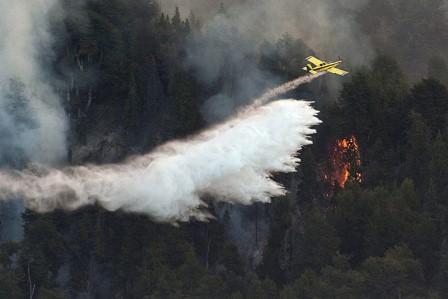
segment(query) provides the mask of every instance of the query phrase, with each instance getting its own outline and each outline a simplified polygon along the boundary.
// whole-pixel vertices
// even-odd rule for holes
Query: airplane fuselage
[[[322,63],[314,67],[311,66],[311,64],[307,64],[307,65],[305,70],[309,72],[312,71],[318,73],[316,72],[320,72],[325,71],[334,67],[337,67],[341,62],[342,64],[342,60],[340,60],[330,63]]]
[[[339,59],[338,61],[328,63],[317,58],[313,56],[309,56],[306,58],[309,62],[307,65],[302,68],[303,70],[312,74],[316,74],[317,73],[326,71],[332,73],[342,76],[347,75],[345,74],[349,73],[336,67],[343,62]]]

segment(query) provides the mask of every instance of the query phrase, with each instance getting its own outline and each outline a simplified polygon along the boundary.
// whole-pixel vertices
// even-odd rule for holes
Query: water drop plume
[[[258,107],[265,104],[269,101],[280,95],[295,89],[302,84],[308,83],[326,73],[327,72],[320,72],[315,74],[299,77],[293,80],[283,84],[268,91],[260,97],[255,100],[251,106],[252,107]]]
[[[310,102],[293,100],[279,100],[262,106],[258,104],[247,108],[229,121],[205,131],[189,139],[172,141],[145,155],[133,157],[120,164],[79,166],[56,169],[38,164],[31,164],[25,171],[0,171],[0,200],[15,197],[23,197],[27,207],[38,212],[49,212],[55,209],[74,210],[87,205],[97,204],[110,211],[120,210],[147,215],[155,221],[172,223],[194,219],[205,221],[211,217],[206,208],[206,204],[201,198],[207,196],[217,201],[245,204],[256,202],[269,202],[272,196],[281,196],[286,192],[283,186],[273,180],[271,174],[277,172],[294,172],[300,160],[297,156],[298,151],[305,145],[310,144],[309,135],[315,133],[313,126],[318,124],[317,111],[311,107]],[[276,94],[271,90],[270,95]]]

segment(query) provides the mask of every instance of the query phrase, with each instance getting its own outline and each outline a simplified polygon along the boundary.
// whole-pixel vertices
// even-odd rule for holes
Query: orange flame
[[[331,150],[330,157],[329,173],[324,175],[325,180],[331,183],[332,187],[338,184],[339,188],[344,188],[345,184],[349,179],[355,181],[362,182],[362,174],[360,170],[361,166],[361,160],[357,142],[355,136],[351,136],[341,140],[337,140]]]

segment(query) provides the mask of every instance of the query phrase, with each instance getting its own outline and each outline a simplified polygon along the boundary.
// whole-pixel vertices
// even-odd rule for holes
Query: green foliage
[[[415,110],[421,114],[425,122],[431,129],[433,137],[435,136],[439,130],[442,131],[446,128],[446,117],[448,110],[448,93],[447,88],[438,81],[434,79],[425,79],[414,85],[411,91],[412,104]]]
[[[2,269],[2,271],[0,271],[0,298],[23,298],[24,294],[21,287],[18,285],[17,280],[17,276],[18,276],[16,272],[8,269]]]
[[[200,298],[223,298],[228,296],[225,289],[225,283],[222,278],[218,275],[204,275],[198,283],[197,296]]]
[[[425,296],[424,279],[421,263],[415,259],[410,249],[405,246],[397,246],[387,251],[383,257],[369,257],[363,264],[363,269],[367,274],[366,284],[367,292],[371,298],[376,298],[380,297],[384,298],[398,296],[408,297],[409,296]]]
[[[286,287],[282,293],[290,297],[284,298],[292,298],[293,293],[299,294],[294,298],[390,298],[402,296],[406,298],[410,296],[421,297],[427,296],[428,292],[425,287],[421,263],[415,259],[410,249],[405,246],[398,246],[387,251],[384,257],[370,257],[365,260],[361,269],[357,271],[351,270],[346,256],[336,254],[333,258],[333,265],[325,267],[320,275],[310,269],[306,270],[294,284],[293,288]]]
[[[176,5],[176,10],[174,16],[172,18],[171,23],[175,30],[179,30],[181,25],[181,20],[179,10],[179,9]]]
[[[342,133],[338,133],[344,136],[352,134],[357,137],[365,171],[368,175],[363,178],[366,183],[376,183],[387,182],[393,179],[391,172],[386,170],[399,165],[403,160],[403,145],[405,138],[403,132],[406,128],[407,123],[405,121],[409,105],[407,85],[396,61],[389,56],[379,56],[373,61],[371,69],[361,69],[352,75],[349,82],[344,83],[339,98],[339,110],[332,110],[343,115],[337,117]]]
[[[20,244],[11,242],[0,244],[0,298],[21,298],[23,294],[22,290],[19,284],[18,278],[21,276],[20,273],[14,264],[15,264],[14,260],[16,259],[20,249]]]
[[[307,56],[315,54],[306,44],[302,39],[294,39],[290,34],[285,34],[273,45],[266,41],[260,46],[260,52],[261,56],[259,62],[261,68],[274,74],[280,74],[286,80],[290,80],[304,74],[304,72],[301,67]]]
[[[329,220],[336,229],[338,235],[341,240],[340,251],[344,254],[348,255],[352,264],[358,265],[366,258],[366,253],[365,234],[373,211],[372,210],[376,200],[376,194],[371,191],[365,191],[357,184],[348,184],[345,189],[334,198],[335,204],[335,208],[329,216]]]
[[[54,289],[52,290],[44,288],[40,288],[37,297],[39,299],[62,299],[67,298],[61,292],[61,291]]]
[[[64,260],[65,245],[62,236],[55,226],[52,222],[51,216],[39,216],[33,221],[26,223],[25,230],[27,237],[24,242],[22,251],[20,257],[20,264],[25,273],[30,269],[30,275],[39,287],[40,285],[51,288],[55,285],[56,281],[55,280],[59,269],[62,265]]]
[[[327,298],[331,297],[336,298],[359,298],[364,296],[364,289],[366,277],[365,273],[355,271],[351,270],[347,261],[347,257],[337,254],[333,258],[333,265],[325,267],[322,271],[321,276],[317,276],[315,272],[309,269],[304,272],[294,285],[297,294],[301,294],[298,298]]]
[[[303,181],[301,185],[303,186],[299,191],[297,195],[297,199],[300,205],[304,209],[312,209],[313,201],[321,196],[323,192],[323,184],[318,181],[317,164],[313,153],[310,148],[304,148],[301,155],[301,162],[299,168],[300,177]]]
[[[287,200],[274,201],[272,205],[270,218],[271,220],[271,224],[269,228],[269,235],[266,247],[264,249],[262,262],[258,270],[259,274],[263,277],[267,276],[278,283],[283,280],[284,274],[284,269],[281,269],[281,255],[283,250],[282,245],[288,228],[291,224],[292,218],[292,204]]]
[[[436,206],[438,207],[442,206],[447,208],[448,202],[446,196],[448,189],[448,150],[447,145],[444,141],[442,136],[439,131],[433,143],[431,151],[431,159],[429,163],[428,171],[429,177],[434,186],[433,186],[436,198]]]
[[[179,75],[174,78],[173,87],[173,95],[176,105],[177,127],[177,132],[180,136],[184,136],[192,132],[198,128],[200,123],[200,117],[199,108],[195,94],[194,88],[195,84],[193,80],[188,76],[183,76],[179,74]]]
[[[439,81],[447,87],[448,87],[448,66],[445,60],[440,56],[432,56],[428,61],[428,67],[427,65],[428,72],[428,76],[429,78],[433,78]]]
[[[429,127],[424,122],[421,114],[412,110],[410,113],[410,126],[407,133],[407,145],[406,158],[407,174],[416,182],[420,181],[426,177],[427,167],[429,160],[430,150],[429,146],[431,138],[431,132]]]
[[[20,244],[19,243],[11,242],[6,242],[1,244],[0,245],[0,264],[2,268],[9,269],[13,269],[13,265],[14,261],[13,260],[13,256],[18,253],[20,248]]]
[[[231,271],[236,274],[238,275],[242,275],[244,270],[244,263],[240,256],[238,251],[238,247],[235,244],[231,243],[227,243],[221,251],[220,258],[218,262],[225,267],[227,271]]]
[[[334,227],[329,224],[327,219],[319,213],[315,212],[311,215],[309,215],[305,221],[303,228],[303,237],[299,251],[299,267],[309,268],[315,271],[318,271],[326,265],[330,263],[332,257],[337,251],[341,240],[336,235],[336,231]]]
[[[253,274],[249,276],[249,282],[247,292],[247,298],[260,298],[265,299],[274,298],[278,297],[277,291],[277,287],[273,281],[269,279],[261,280],[254,274]]]

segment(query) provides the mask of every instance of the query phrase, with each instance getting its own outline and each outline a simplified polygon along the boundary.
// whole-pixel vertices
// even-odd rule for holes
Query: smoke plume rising
[[[58,208],[69,210],[96,203],[108,210],[114,211],[120,209],[125,211],[145,214],[157,221],[165,222],[186,221],[192,218],[206,221],[210,216],[202,207],[206,205],[200,198],[206,195],[211,196],[217,200],[232,203],[250,204],[254,202],[269,202],[271,197],[286,194],[284,188],[270,177],[272,172],[294,172],[299,160],[296,155],[303,145],[310,144],[307,136],[316,132],[311,127],[321,122],[316,118],[317,111],[312,108],[309,102],[292,100],[281,100],[259,107],[250,107],[239,113],[237,117],[200,134],[189,140],[169,142],[149,154],[132,158],[122,164],[98,166],[93,165],[70,167],[60,170],[34,164],[24,171],[0,172],[0,199],[5,199],[15,196],[23,196],[27,207],[39,212],[48,212]],[[271,91],[268,96],[273,97],[278,94]],[[284,88],[276,91],[284,92]]]
[[[14,160],[29,159],[47,163],[63,161],[66,150],[65,143],[65,136],[66,124],[64,112],[56,95],[51,83],[51,77],[45,69],[52,55],[52,38],[49,32],[49,17],[57,2],[56,0],[42,0],[32,1],[22,0],[12,1],[0,0],[0,5],[2,9],[0,21],[0,35],[2,39],[0,46],[0,58],[2,65],[0,72],[0,163],[15,164]]]
[[[53,86],[53,80],[49,70],[53,56],[52,48],[53,42],[49,20],[58,4],[58,0],[18,0],[12,1],[0,0],[0,34],[1,38],[0,47],[0,58],[2,65],[0,69],[0,166],[6,165],[16,168],[22,168],[25,161],[32,160],[44,163],[58,163],[66,160],[66,118],[58,97]],[[21,213],[24,209],[21,201],[0,202],[0,219],[2,223],[0,230],[0,242],[7,240],[20,240],[22,233],[22,222]]]

